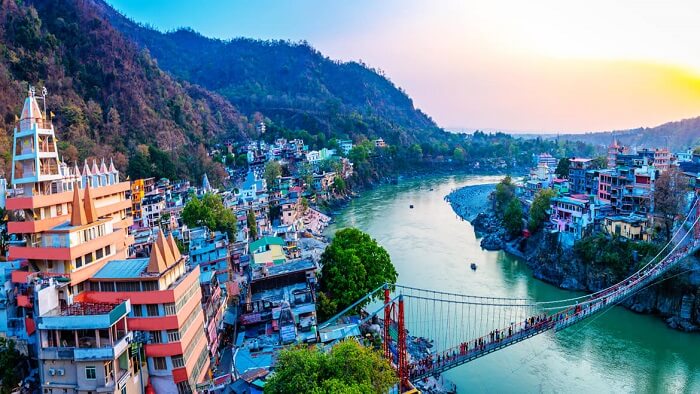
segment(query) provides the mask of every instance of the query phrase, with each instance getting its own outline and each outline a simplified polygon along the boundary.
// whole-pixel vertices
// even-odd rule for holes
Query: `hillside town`
[[[665,148],[641,148],[635,149],[619,144],[616,139],[607,148],[604,164],[602,159],[573,157],[559,160],[546,153],[534,157],[534,166],[525,180],[517,185],[517,193],[526,213],[536,196],[544,190],[551,190],[548,215],[544,228],[547,232],[556,234],[561,246],[572,247],[576,241],[596,233],[601,233],[635,241],[650,241],[660,236],[666,225],[665,220],[667,216],[676,216],[685,211],[693,196],[693,191],[700,167],[700,155],[690,150],[674,153]],[[679,203],[683,207],[675,212],[669,212],[667,201],[654,200],[658,181],[663,174],[673,176],[680,184],[670,186],[681,194],[673,197],[673,203]]]
[[[12,170],[11,182],[2,182],[2,205],[7,219],[0,273],[4,288],[0,295],[0,335],[13,341],[20,352],[37,363],[22,383],[46,393],[129,393],[256,392],[262,389],[280,348],[292,344],[335,340],[332,332],[320,333],[317,329],[316,301],[318,261],[327,243],[322,233],[332,219],[316,206],[345,193],[344,181],[353,174],[353,164],[345,157],[353,146],[352,141],[339,141],[339,149],[309,150],[302,140],[277,139],[273,145],[261,141],[239,146],[228,144],[220,148],[226,155],[245,156],[247,171],[229,170],[233,186],[222,191],[214,188],[205,175],[200,185],[170,179],[125,179],[109,158],[66,164],[59,155],[56,144],[58,132],[30,90],[13,133]],[[212,202],[224,206],[215,219],[231,214],[236,224],[210,229],[204,214],[185,217],[189,208]],[[377,149],[387,146],[380,138],[374,142]]]

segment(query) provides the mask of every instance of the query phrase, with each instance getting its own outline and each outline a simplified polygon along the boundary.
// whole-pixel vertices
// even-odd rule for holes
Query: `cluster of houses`
[[[654,197],[655,182],[661,174],[676,167],[690,184],[696,179],[700,168],[700,156],[690,151],[672,153],[666,148],[649,149],[645,148],[635,149],[622,145],[614,140],[608,147],[606,161],[601,165],[600,160],[576,157],[569,158],[568,174],[558,177],[555,173],[559,160],[547,153],[536,155],[529,175],[519,186],[519,194],[526,207],[530,205],[536,194],[543,189],[552,189],[556,194],[551,200],[549,219],[546,230],[557,234],[560,244],[568,246],[588,235],[599,232],[634,240],[650,240],[654,233]]]
[[[10,185],[0,182],[1,205],[8,210],[8,247],[0,262],[0,336],[13,340],[21,352],[36,361],[38,367],[30,378],[42,393],[138,393],[247,392],[261,389],[279,350],[292,343],[318,342],[322,337],[316,328],[316,279],[319,256],[326,244],[322,232],[331,219],[313,206],[335,194],[334,182],[352,176],[352,163],[345,157],[352,148],[352,141],[340,141],[338,151],[331,149],[311,150],[300,140],[250,143],[236,148],[227,146],[230,153],[245,155],[248,166],[243,178],[227,191],[214,189],[205,175],[200,187],[187,182],[153,178],[125,181],[111,162],[67,166],[58,155],[54,126],[41,110],[34,95],[30,91],[14,131],[13,168]],[[209,193],[217,194],[238,219],[235,235],[201,226],[188,227],[181,218],[187,202]],[[264,177],[266,163],[277,160],[286,171],[269,186]]]

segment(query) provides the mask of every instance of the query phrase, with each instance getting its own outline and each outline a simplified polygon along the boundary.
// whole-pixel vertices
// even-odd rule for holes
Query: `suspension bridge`
[[[609,287],[591,294],[566,299],[537,302],[522,298],[502,298],[461,294],[411,287],[398,284],[380,286],[318,327],[321,331],[342,325],[345,336],[357,335],[361,328],[373,324],[379,326],[383,353],[397,371],[402,392],[412,387],[411,382],[443,372],[549,331],[558,332],[613,307],[632,295],[663,280],[662,276],[677,265],[682,259],[695,253],[700,249],[700,201],[696,196],[687,214],[674,231],[671,238],[651,260],[625,279]],[[371,311],[363,311],[360,319],[348,320],[348,316],[356,313],[358,306],[372,302],[376,307]],[[417,352],[410,349],[422,338],[430,340],[430,352]]]

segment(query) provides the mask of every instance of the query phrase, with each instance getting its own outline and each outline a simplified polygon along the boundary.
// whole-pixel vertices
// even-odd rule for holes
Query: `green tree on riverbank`
[[[323,303],[319,308],[319,314],[323,313],[328,315],[319,316],[319,320],[324,320],[333,314],[347,307],[384,283],[395,283],[398,275],[386,250],[367,234],[355,228],[347,228],[337,232],[331,243],[325,250],[321,257],[322,268],[320,281],[323,297],[319,296],[319,303]]]
[[[498,217],[503,217],[506,207],[510,204],[511,200],[515,198],[515,187],[510,176],[507,176],[497,184],[495,189],[494,196],[494,211]]]
[[[513,198],[508,205],[505,211],[503,220],[503,224],[508,233],[512,236],[517,236],[521,234],[523,226],[523,212],[522,207],[520,202],[517,198]]]
[[[528,229],[533,233],[539,230],[542,224],[548,217],[548,211],[550,208],[551,198],[556,197],[556,192],[551,189],[542,189],[535,195],[529,211]]]
[[[367,348],[354,341],[347,340],[340,343],[325,353],[316,348],[300,347],[282,351],[279,355],[274,374],[267,380],[264,390],[265,394],[302,393],[387,393],[397,382],[397,377],[389,362],[383,358],[379,351]]]

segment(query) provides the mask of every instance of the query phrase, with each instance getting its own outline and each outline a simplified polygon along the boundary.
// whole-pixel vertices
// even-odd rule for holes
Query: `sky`
[[[305,40],[330,58],[348,61],[359,60],[384,71],[393,82],[407,91],[416,106],[428,114],[442,127],[537,132],[577,132],[615,130],[654,125],[700,115],[700,0],[597,0],[575,1],[549,0],[363,0],[345,1],[311,0],[278,1],[262,0],[221,1],[205,0],[108,0],[115,8],[136,21],[167,31],[182,27],[190,27],[208,37]]]

